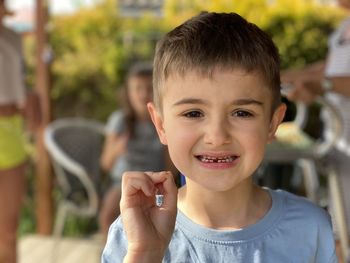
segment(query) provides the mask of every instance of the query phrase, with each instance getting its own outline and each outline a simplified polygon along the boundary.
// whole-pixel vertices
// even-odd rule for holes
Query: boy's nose
[[[207,144],[210,144],[214,146],[218,146],[230,143],[231,141],[231,136],[229,130],[230,128],[228,123],[224,120],[218,119],[220,120],[214,120],[208,123],[208,124],[205,128],[204,142]]]

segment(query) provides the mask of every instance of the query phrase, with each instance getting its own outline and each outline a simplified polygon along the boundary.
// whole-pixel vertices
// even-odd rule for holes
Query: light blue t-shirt
[[[272,206],[268,213],[259,221],[255,224],[243,229],[233,231],[215,230],[201,226],[193,222],[180,211],[178,211],[175,229],[163,262],[180,263],[224,263],[228,262],[241,263],[337,263],[336,253],[329,214],[321,208],[303,198],[281,190],[268,190],[272,198]],[[122,262],[127,250],[127,242],[120,217],[112,225],[109,231],[108,238],[102,257],[102,263],[116,263]]]

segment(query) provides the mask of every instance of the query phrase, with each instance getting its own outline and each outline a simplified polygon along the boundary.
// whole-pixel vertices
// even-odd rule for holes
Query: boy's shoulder
[[[274,201],[280,200],[282,207],[282,216],[286,217],[289,219],[293,218],[300,219],[305,223],[309,223],[321,225],[330,225],[330,217],[327,211],[323,208],[309,200],[305,197],[293,194],[284,190],[268,190],[270,193]]]
[[[294,207],[298,207],[301,209],[306,209],[311,211],[309,212],[325,211],[325,210],[321,208],[321,207],[305,197],[300,195],[297,195],[293,193],[280,189],[273,190],[271,189],[267,189],[267,190],[270,194],[272,197],[272,199],[277,198],[282,199],[284,204],[287,206]]]

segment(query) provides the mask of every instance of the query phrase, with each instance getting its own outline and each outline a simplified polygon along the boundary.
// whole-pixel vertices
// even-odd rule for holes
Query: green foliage
[[[74,115],[79,116],[85,116],[98,119],[105,118],[107,113],[116,105],[115,96],[116,88],[117,84],[120,80],[122,66],[125,60],[125,55],[120,43],[119,36],[121,25],[111,1],[107,1],[91,9],[83,10],[71,16],[55,17],[51,22],[52,26],[52,30],[50,34],[50,41],[54,54],[54,60],[52,66],[52,85],[51,96],[53,101],[55,117],[70,116]]]
[[[119,17],[114,1],[107,0],[101,2],[92,9],[86,9],[69,16],[54,17],[51,22],[50,42],[54,53],[54,60],[52,66],[52,85],[51,96],[53,103],[54,117],[73,116],[83,116],[103,120],[117,107],[116,94],[118,88],[123,83],[125,74],[131,63],[137,60],[152,60],[155,44],[162,32],[159,19],[146,15],[141,19],[127,19]]]
[[[282,68],[299,67],[311,62],[324,58],[327,50],[327,36],[344,15],[334,8],[321,6],[310,0],[250,0],[242,1],[220,0],[216,1],[204,0],[186,1],[171,0],[165,1],[164,17],[160,18],[147,14],[137,19],[120,17],[115,1],[111,0],[99,1],[93,9],[83,9],[72,15],[66,16],[53,17],[51,21],[50,41],[54,54],[54,60],[52,66],[52,85],[51,96],[53,103],[54,117],[73,116],[82,116],[105,120],[109,113],[117,107],[116,92],[123,82],[125,73],[132,62],[139,60],[152,61],[156,41],[167,31],[192,16],[203,10],[222,12],[237,12],[252,22],[256,23],[272,36],[280,51],[282,62]]]
[[[281,57],[282,69],[291,68],[299,68],[307,64],[325,59],[327,51],[327,47],[328,37],[344,16],[338,9],[310,4],[311,0],[308,4],[301,5],[301,1],[280,0],[278,4],[269,9],[269,18],[261,22],[261,26],[266,32],[270,34],[278,47]],[[295,5],[299,2],[298,6]],[[295,10],[299,10],[297,13]]]

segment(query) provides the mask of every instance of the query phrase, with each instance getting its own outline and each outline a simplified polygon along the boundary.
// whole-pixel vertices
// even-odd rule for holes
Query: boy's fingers
[[[173,176],[171,172],[127,172],[123,174],[122,181],[122,188],[121,209],[131,206],[135,205],[135,199],[132,198],[141,191],[144,195],[148,197],[155,196],[155,194],[160,194],[164,195],[163,200],[162,208],[167,208],[171,210],[176,210],[177,204],[177,188]]]
[[[154,194],[154,189],[155,191],[154,185],[148,176],[142,172],[127,172],[123,174],[122,181],[122,195],[125,196],[129,196],[134,194],[141,190],[143,191],[145,195],[150,196]]]
[[[155,185],[160,185],[158,186],[159,194],[160,194],[164,195],[163,202],[162,206],[163,208],[176,209],[177,205],[177,188],[172,173],[168,171],[162,171],[164,172],[151,173],[147,172],[146,174],[149,175],[151,179]]]
[[[171,172],[167,172],[166,179],[163,184],[164,191],[165,195],[164,202],[164,207],[168,207],[170,209],[175,209],[176,211],[177,205],[177,194],[178,192],[177,187],[174,180],[174,177]]]

